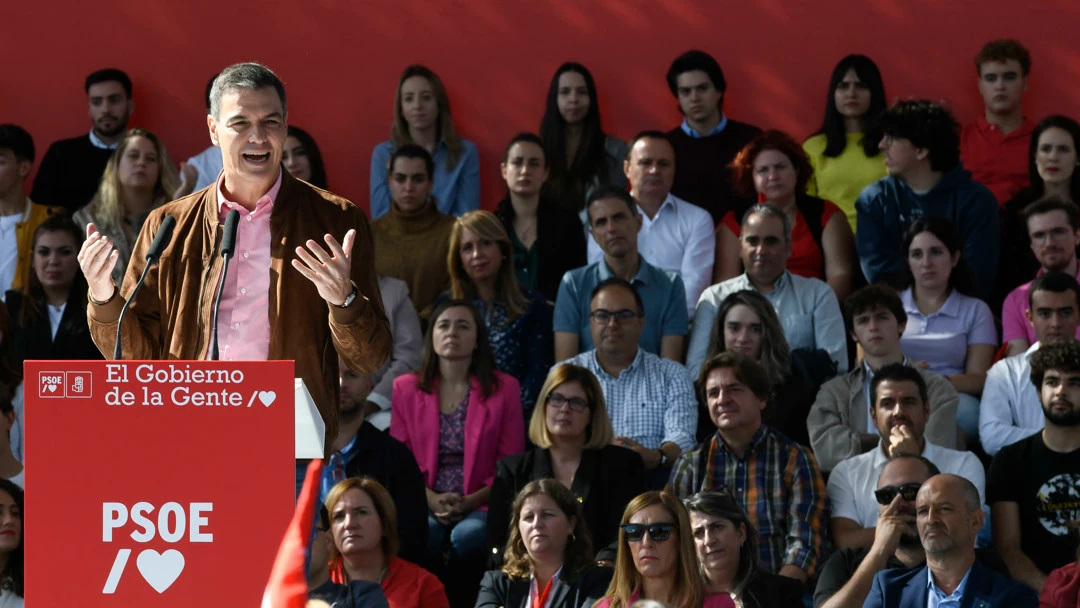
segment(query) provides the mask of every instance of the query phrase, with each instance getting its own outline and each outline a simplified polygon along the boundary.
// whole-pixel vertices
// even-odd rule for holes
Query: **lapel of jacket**
[[[994,599],[992,573],[984,567],[976,560],[972,565],[961,603],[961,608],[989,608],[996,605]]]
[[[484,399],[478,378],[474,376],[470,380],[471,386],[468,407],[465,418],[464,465],[464,476],[465,492],[470,493],[476,489],[473,484],[477,454],[485,441],[499,441],[497,436],[487,437],[484,432],[487,419],[489,406],[488,399]],[[499,393],[492,395],[490,399],[499,399]]]
[[[579,504],[583,505],[587,502],[601,458],[601,450],[585,449],[582,453],[579,465],[574,477],[571,488],[572,492],[578,500]]]
[[[919,572],[910,578],[901,595],[899,608],[926,608],[927,604],[928,567],[924,566]]]
[[[571,586],[565,582],[560,578],[553,587],[549,604],[553,608],[560,608],[565,605],[568,596],[571,590]],[[533,607],[536,608],[544,608],[542,607]]]
[[[523,580],[511,580],[508,590],[507,595],[505,608],[523,608],[527,605],[531,579]]]

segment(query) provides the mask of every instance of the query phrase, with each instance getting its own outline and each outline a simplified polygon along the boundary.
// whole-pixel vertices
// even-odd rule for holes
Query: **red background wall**
[[[439,73],[447,86],[458,131],[479,145],[484,205],[489,208],[505,192],[497,170],[505,141],[519,130],[537,130],[550,77],[561,61],[576,60],[586,64],[596,77],[606,130],[625,139],[644,128],[669,128],[682,119],[663,79],[671,59],[689,48],[701,48],[718,57],[728,81],[726,112],[737,119],[788,130],[801,138],[816,128],[822,116],[828,76],[837,60],[850,51],[868,54],[882,67],[889,98],[916,96],[948,100],[961,122],[973,119],[981,110],[972,59],[983,42],[995,37],[1015,36],[1031,49],[1035,62],[1026,104],[1027,115],[1036,119],[1056,112],[1077,114],[1075,100],[1080,99],[1080,3],[1073,0],[817,0],[666,0],[662,2],[627,0],[308,0],[304,2],[239,2],[224,0],[143,3],[126,0],[5,2],[0,87],[0,122],[18,122],[33,134],[41,157],[50,141],[88,131],[83,80],[88,72],[110,65],[126,70],[135,81],[136,110],[130,125],[149,128],[162,136],[177,163],[207,146],[203,92],[207,79],[229,63],[250,59],[266,63],[287,82],[290,122],[313,132],[326,160],[331,188],[366,209],[371,147],[388,137],[394,88],[403,66],[421,61]]]

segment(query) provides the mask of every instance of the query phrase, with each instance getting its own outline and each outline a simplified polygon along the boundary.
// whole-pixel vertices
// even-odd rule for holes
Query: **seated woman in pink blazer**
[[[485,552],[486,544],[487,503],[498,460],[524,450],[524,426],[519,384],[513,377],[496,370],[483,319],[472,304],[463,300],[450,300],[437,308],[428,327],[420,370],[399,377],[394,381],[390,434],[412,449],[425,479],[429,511],[428,558],[442,562],[445,548],[450,549],[450,559],[478,558]]]

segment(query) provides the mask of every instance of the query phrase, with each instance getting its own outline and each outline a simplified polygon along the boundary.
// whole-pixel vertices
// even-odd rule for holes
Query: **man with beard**
[[[122,71],[110,68],[93,72],[85,79],[85,89],[89,103],[89,113],[93,126],[88,135],[57,141],[50,146],[43,159],[34,180],[31,198],[37,204],[52,207],[62,207],[72,213],[87,204],[96,192],[107,162],[123,138],[129,118],[134,108],[131,79]]]
[[[1080,286],[1074,277],[1063,272],[1052,271],[1041,275],[1033,282],[1028,295],[1027,319],[1034,330],[1038,341],[1023,353],[1002,359],[993,365],[988,372],[984,386],[979,414],[979,436],[984,449],[991,457],[1004,447],[1038,433],[1044,425],[1038,385],[1032,386],[1030,358],[1043,344],[1073,340],[1080,322]]]
[[[1002,449],[993,459],[989,475],[988,497],[991,508],[994,545],[1014,577],[1040,592],[1049,572],[1076,560],[1077,542],[1069,531],[1069,524],[1080,518],[1080,343],[1071,340],[1043,346],[1032,355],[1030,379],[1038,390],[1045,421],[1042,431]]]
[[[919,455],[933,463],[942,471],[963,476],[975,483],[981,497],[984,491],[985,477],[983,466],[974,454],[935,445],[925,435],[930,412],[927,384],[920,370],[900,363],[892,363],[876,370],[870,383],[870,393],[873,399],[869,412],[880,438],[878,446],[870,451],[842,461],[833,470],[828,481],[827,490],[831,505],[830,531],[837,548],[870,547],[875,541],[875,528],[880,510],[874,500],[874,483],[880,484],[880,473],[889,458],[905,453]]]
[[[372,477],[388,490],[396,507],[400,545],[398,554],[404,559],[417,563],[423,559],[427,540],[427,517],[425,483],[414,455],[403,443],[378,429],[365,419],[370,410],[367,399],[372,389],[371,377],[353,372],[340,357],[338,361],[340,373],[339,422],[337,435],[331,446],[332,452],[328,465],[324,468],[320,494],[320,504],[338,480],[355,477]]]
[[[926,567],[908,570],[894,569],[881,571],[875,576],[872,588],[864,604],[864,608],[894,607],[905,608],[967,607],[992,608],[999,606],[1010,608],[1036,608],[1039,599],[1033,591],[1001,574],[993,571],[976,560],[974,539],[984,520],[977,489],[971,482],[955,475],[939,474],[928,479],[918,490],[915,507],[916,523],[926,559]]]
[[[1037,277],[1052,271],[1063,272],[1080,280],[1080,265],[1077,261],[1076,250],[1080,240],[1080,211],[1074,203],[1055,198],[1050,198],[1029,205],[1023,212],[1032,251],[1040,266]],[[1034,328],[1027,318],[1029,310],[1029,293],[1035,281],[1031,281],[1014,289],[1005,299],[1002,310],[1002,342],[1007,344],[1007,354],[1011,356],[1025,352],[1037,339]],[[1080,340],[1080,328],[1077,328],[1076,337]]]
[[[791,274],[786,267],[792,249],[790,220],[786,213],[772,205],[763,204],[751,207],[743,217],[739,237],[744,274],[707,288],[698,300],[686,363],[692,377],[696,377],[707,356],[710,337],[717,312],[728,295],[741,290],[754,290],[764,295],[775,308],[791,350],[799,349],[824,350],[836,364],[839,374],[848,369],[848,354],[844,331],[844,322],[838,301],[832,289],[823,281]]]

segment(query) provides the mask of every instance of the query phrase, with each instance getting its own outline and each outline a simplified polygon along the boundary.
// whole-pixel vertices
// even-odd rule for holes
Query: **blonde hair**
[[[705,580],[697,561],[695,546],[688,515],[684,506],[673,494],[666,492],[650,491],[637,496],[627,505],[620,524],[626,524],[634,514],[646,508],[657,505],[664,506],[675,521],[674,537],[665,542],[678,542],[678,555],[673,574],[677,580],[673,588],[678,595],[674,604],[680,608],[694,608],[702,605],[705,597]],[[635,566],[625,534],[620,527],[617,553],[612,581],[604,597],[611,600],[609,608],[627,608],[630,604],[630,597],[641,587],[642,578]]]
[[[396,508],[392,498],[386,488],[370,477],[355,477],[346,479],[336,484],[328,493],[325,502],[326,511],[330,520],[327,524],[330,529],[330,536],[333,537],[332,523],[334,509],[347,492],[354,489],[362,491],[370,497],[380,521],[382,530],[382,546],[384,558],[387,565],[397,556],[399,542],[397,528],[397,521]],[[329,556],[331,561],[341,557],[336,541],[330,543]]]
[[[505,551],[503,571],[513,580],[526,580],[532,575],[532,562],[519,530],[520,516],[525,500],[535,495],[545,495],[551,498],[567,518],[575,521],[563,555],[563,568],[566,573],[562,578],[571,581],[593,561],[593,554],[591,538],[578,501],[571,491],[560,482],[553,479],[542,479],[529,482],[518,494],[513,503],[509,536]]]
[[[88,207],[89,212],[99,226],[110,232],[119,232],[126,216],[126,211],[120,196],[122,186],[119,180],[119,163],[129,146],[138,138],[145,138],[153,144],[157,156],[158,178],[153,189],[153,198],[151,210],[169,201],[180,184],[179,175],[160,139],[150,131],[138,128],[128,130],[123,139],[109,159],[102,175],[98,190]]]
[[[406,80],[415,76],[419,76],[427,80],[431,86],[437,105],[438,113],[436,127],[442,141],[448,148],[446,168],[449,172],[456,167],[461,155],[462,147],[460,138],[457,134],[453,124],[448,97],[440,79],[432,70],[422,65],[410,65],[401,74],[395,96],[393,113],[394,117],[391,130],[390,139],[393,150],[405,144],[416,143],[411,138],[408,124],[401,109],[402,105],[401,89]]]
[[[585,392],[591,414],[591,418],[586,430],[586,440],[585,449],[599,449],[611,443],[614,435],[611,421],[607,413],[602,388],[594,374],[586,368],[570,364],[563,364],[551,370],[539,393],[528,427],[528,439],[539,448],[550,448],[552,443],[546,424],[546,411],[548,395],[558,387],[570,382],[577,382]]]
[[[455,221],[451,233],[447,264],[451,282],[450,294],[452,298],[474,301],[479,297],[471,279],[467,274],[461,260],[460,250],[464,229],[472,232],[478,239],[491,241],[497,243],[502,257],[496,281],[495,299],[508,307],[511,321],[524,314],[530,303],[519,287],[513,262],[513,248],[509,237],[500,220],[493,213],[483,210],[469,211]]]

